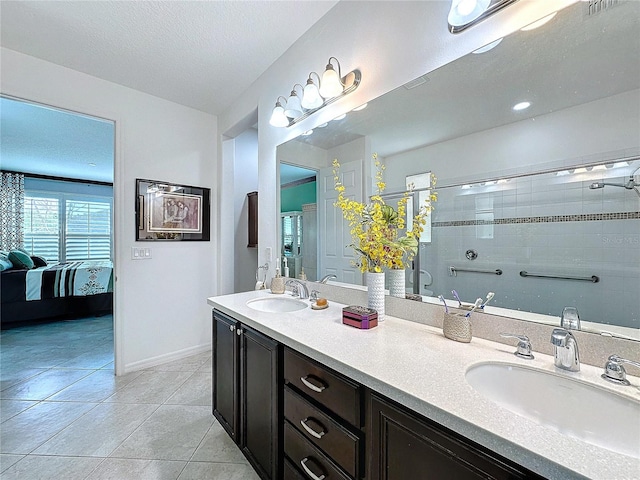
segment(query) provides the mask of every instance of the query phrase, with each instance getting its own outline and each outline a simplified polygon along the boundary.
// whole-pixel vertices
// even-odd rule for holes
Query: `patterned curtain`
[[[1,176],[0,197],[0,250],[6,251],[17,248],[22,248],[24,244],[23,222],[24,218],[24,175],[16,173],[0,172]]]

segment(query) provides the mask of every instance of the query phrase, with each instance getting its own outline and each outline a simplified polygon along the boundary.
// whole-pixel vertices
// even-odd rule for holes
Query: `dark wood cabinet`
[[[248,248],[254,248],[258,246],[258,192],[251,192],[247,194],[248,212]]]
[[[533,479],[543,478],[518,466],[479,446],[433,422],[391,402],[371,392],[367,397],[368,421],[368,479],[373,480],[468,480],[491,479],[500,480]]]
[[[213,326],[213,354],[212,358],[213,368],[213,414],[234,441],[239,444],[238,420],[239,420],[239,339],[236,333],[236,328],[239,323],[232,318],[214,311]]]
[[[286,347],[284,354],[284,450],[287,460],[293,464],[301,476],[310,479],[317,478],[347,480],[364,478],[364,434],[361,429],[363,422],[363,387],[340,374]]]
[[[282,375],[281,349],[278,343],[220,312],[214,310],[213,335],[213,414],[240,448],[261,478],[275,480],[280,478],[281,450],[281,424],[282,396],[280,392]]]
[[[213,311],[213,413],[244,454],[261,478],[272,480],[293,480],[321,478],[328,480],[480,480],[543,480],[540,476],[449,429],[399,404],[306,356],[282,345],[218,310]]]

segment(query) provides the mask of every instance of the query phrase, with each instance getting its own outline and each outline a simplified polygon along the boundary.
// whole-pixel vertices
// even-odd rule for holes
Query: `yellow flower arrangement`
[[[429,200],[420,206],[419,210],[413,221],[411,230],[400,236],[405,229],[406,206],[413,189],[412,185],[397,203],[396,208],[386,204],[382,196],[386,186],[383,180],[384,166],[378,159],[378,155],[374,152],[373,157],[376,168],[376,184],[378,192],[372,196],[368,205],[344,197],[345,187],[340,181],[339,169],[340,165],[337,159],[333,160],[334,187],[339,195],[334,205],[342,210],[343,217],[347,220],[354,243],[350,245],[358,255],[358,259],[355,263],[362,272],[382,272],[385,267],[391,269],[403,269],[416,255],[420,236],[428,214],[433,208],[433,204],[437,199],[437,192],[431,192]],[[432,174],[432,186],[435,186],[436,177]]]

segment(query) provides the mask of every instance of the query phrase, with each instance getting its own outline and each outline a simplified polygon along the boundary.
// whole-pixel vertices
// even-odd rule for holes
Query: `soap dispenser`
[[[276,267],[275,273],[275,277],[272,279],[270,289],[273,294],[283,294],[285,291],[285,282],[283,277],[281,276],[279,267]]]

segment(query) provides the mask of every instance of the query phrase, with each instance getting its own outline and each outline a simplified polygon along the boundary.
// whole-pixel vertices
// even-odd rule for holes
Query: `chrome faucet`
[[[329,279],[337,279],[337,276],[334,274],[327,274],[329,275],[325,275],[319,282],[319,283],[326,284]]]
[[[611,382],[629,386],[630,382],[626,378],[626,370],[622,364],[624,363],[633,365],[640,368],[640,363],[638,362],[625,359],[617,355],[610,355],[604,367],[604,372],[601,376],[602,378]]]
[[[563,310],[561,320],[561,327],[567,329],[581,330],[581,324],[578,311],[576,307],[567,306]]]
[[[286,285],[293,288],[294,297],[297,293],[300,299],[309,299],[309,292],[306,284],[296,279],[290,279],[286,281]]]
[[[518,339],[517,349],[514,353],[517,357],[528,359],[533,359],[535,358],[531,351],[531,344],[529,339],[526,335],[522,335],[507,333],[500,333],[500,336],[504,338],[514,338]]]
[[[578,346],[577,342],[573,334],[568,330],[560,328],[555,328],[552,333],[551,338],[551,342],[554,347],[554,363],[556,367],[575,372],[580,371],[580,364]]]

